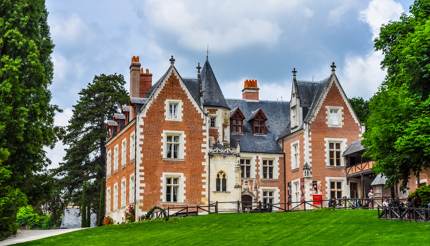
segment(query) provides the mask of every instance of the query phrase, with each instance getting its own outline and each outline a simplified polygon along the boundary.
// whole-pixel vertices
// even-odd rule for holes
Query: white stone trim
[[[116,211],[119,207],[118,202],[119,204],[119,196],[118,191],[119,193],[118,183],[116,182],[113,187],[114,187],[113,190],[114,188],[113,194],[114,192],[113,197],[113,204],[112,211]]]
[[[166,178],[170,177],[179,178],[178,198],[177,200],[179,201],[171,203],[184,203],[186,199],[186,179],[184,174],[183,173],[171,172],[163,172],[161,178],[160,177],[161,184],[160,197],[160,201],[164,202],[168,203],[167,202],[164,195],[165,195],[166,183]]]
[[[343,107],[341,106],[326,106],[326,123],[329,128],[342,128],[344,124],[344,118]],[[330,111],[331,109],[335,109],[339,110],[337,114],[338,119],[339,123],[340,124],[332,124],[330,121]]]
[[[112,210],[111,206],[112,200],[111,202],[112,198],[112,192],[110,187],[109,186],[106,190],[106,203],[105,210],[106,208],[106,213],[108,213]]]
[[[264,186],[266,187],[260,187],[258,191],[259,192],[259,196],[261,199],[261,203],[263,200],[263,191],[273,191],[274,193],[274,202],[272,203],[276,204],[280,203],[280,189],[277,187],[270,187]]]
[[[135,150],[136,146],[135,145],[136,141],[136,137],[134,132],[133,131],[130,135],[129,142],[130,142],[129,146],[130,144],[130,149],[129,154],[130,158],[128,159],[133,160],[135,159]]]
[[[259,157],[260,162],[259,175],[261,179],[268,180],[275,180],[279,179],[279,155],[275,154],[270,154],[261,153],[257,154]],[[263,176],[263,160],[272,160],[273,162],[273,179],[265,179]],[[252,167],[251,168],[252,170]]]
[[[182,100],[172,99],[166,99],[164,104],[165,104],[164,112],[165,120],[168,121],[182,121],[183,115],[183,104]],[[178,113],[178,118],[171,118],[169,114],[169,107],[170,103],[177,103],[178,105],[178,110],[177,115]]]
[[[333,181],[333,182],[340,181],[342,182],[342,197],[350,197],[347,181],[347,178],[345,177],[325,177],[326,189],[325,199],[328,200],[330,199],[330,182]]]
[[[290,144],[290,156],[291,160],[290,165],[291,170],[295,170],[300,168],[300,141],[298,140],[294,141]],[[294,164],[293,159],[294,161],[294,145],[297,145],[298,156],[297,157],[297,161],[296,165],[292,165]]]
[[[119,147],[117,143],[114,147],[114,171],[115,173],[118,169],[119,163]]]
[[[112,153],[111,149],[109,149],[107,150],[106,159],[106,175],[108,178],[111,174],[112,170]]]
[[[121,180],[121,184],[120,188],[121,186],[120,193],[121,191],[120,202],[121,207],[120,205],[120,207],[123,208],[126,206],[127,200],[126,198],[127,194],[126,190],[127,184],[126,178],[124,176]]]
[[[129,177],[128,181],[129,193],[129,204],[133,204],[135,201],[134,202],[135,195],[135,191],[136,187],[135,182],[135,175],[133,174],[132,173]]]
[[[250,179],[255,179],[257,175],[256,163],[257,155],[258,154],[244,153],[240,153],[240,159],[250,159],[250,163],[251,167],[250,172]]]
[[[123,169],[126,165],[127,161],[127,138],[123,138],[125,139],[122,139],[121,144],[121,166]]]
[[[293,202],[292,206],[294,207],[298,205],[298,201],[299,203],[301,200],[301,195],[302,197],[301,190],[301,182],[299,177],[298,179],[291,180],[291,201]],[[295,197],[295,193],[298,192],[298,196],[296,201]],[[294,183],[297,183],[297,189],[296,191]]]
[[[161,153],[163,159],[175,161],[182,161],[185,159],[186,153],[186,136],[184,132],[184,131],[164,130],[163,131],[161,135],[162,146]],[[170,134],[179,136],[179,144],[178,157],[177,159],[173,159],[167,158],[167,151],[166,153],[167,147],[167,135],[169,135]]]
[[[345,150],[347,146],[347,139],[345,138],[324,138],[325,152],[325,163],[326,167],[336,167],[336,166],[330,166],[329,153],[329,142],[339,142],[341,143],[340,156],[341,154],[340,159],[341,163],[340,167],[344,167],[345,165],[345,159],[342,155],[342,154]]]

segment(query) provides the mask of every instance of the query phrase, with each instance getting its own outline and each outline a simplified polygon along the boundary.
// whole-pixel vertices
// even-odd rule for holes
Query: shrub
[[[106,215],[103,219],[103,225],[109,225],[113,224],[113,219],[111,217],[107,216]]]
[[[415,199],[417,202],[417,206],[426,207],[430,204],[430,185],[424,185],[420,187],[416,190],[416,191],[410,194],[409,197],[411,199]]]
[[[26,205],[28,206],[21,207],[18,211],[16,220],[19,226],[28,228],[29,229],[37,227],[41,226],[40,225],[41,218],[38,213],[34,211],[33,207],[30,205]]]

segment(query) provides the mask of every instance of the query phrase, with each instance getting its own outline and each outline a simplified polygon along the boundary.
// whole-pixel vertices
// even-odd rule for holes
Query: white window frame
[[[114,172],[118,170],[118,163],[119,147],[117,143],[114,147]]]
[[[124,167],[126,166],[127,156],[126,157],[127,149],[127,140],[128,139],[124,138],[121,143],[121,166]]]
[[[129,153],[130,157],[129,158],[130,160],[134,160],[135,158],[135,141],[136,141],[135,137],[135,133],[133,131],[130,135],[130,149]]]
[[[185,177],[183,173],[163,173],[161,178],[162,180],[161,201],[165,203],[183,203],[185,200]],[[178,178],[179,187],[178,188],[177,201],[175,202],[168,202],[166,198],[167,184],[167,178]]]
[[[209,127],[212,128],[216,128],[217,126],[217,116],[215,115],[209,115]],[[214,125],[211,124],[214,123]],[[212,121],[213,120],[215,121]]]
[[[163,149],[162,153],[163,155],[163,159],[170,160],[175,160],[175,161],[179,160],[184,160],[185,156],[185,135],[183,131],[163,131],[163,145],[162,143]],[[178,154],[178,158],[168,158],[168,148],[167,137],[169,136],[178,136],[179,138]]]
[[[135,200],[134,202],[135,196],[135,178],[134,174],[132,175],[130,175],[129,180],[129,204],[134,204]]]
[[[106,175],[109,176],[111,175],[112,169],[112,153],[110,149],[107,151],[106,158]]]
[[[326,106],[326,110],[327,123],[328,127],[333,127],[338,128],[343,126],[343,107],[339,106]],[[331,112],[334,110],[338,111],[334,114]]]
[[[244,179],[248,179],[252,177],[251,171],[252,167],[252,159],[250,158],[241,158],[239,161],[239,162],[241,169],[241,178]],[[249,169],[249,175],[247,178],[246,175],[246,169]],[[242,174],[242,166],[244,171]],[[245,163],[248,161],[250,163]],[[243,164],[242,162],[243,159]]]
[[[215,181],[216,180],[215,184],[216,192],[227,192],[227,185],[228,187],[227,178],[227,174],[223,171],[221,170],[217,172]],[[219,181],[219,185],[218,183]]]
[[[111,189],[110,187],[106,189],[106,213],[110,212],[111,210],[111,200],[112,198]]]
[[[326,167],[330,167],[334,168],[339,167],[344,167],[345,165],[345,159],[342,155],[346,148],[346,145],[347,139],[343,138],[324,138],[325,144],[325,157]],[[331,143],[340,143],[340,165],[338,166],[334,165],[330,165],[330,151],[329,144]]]
[[[126,180],[124,177],[121,181],[121,196],[120,200],[121,208],[124,208],[126,205],[126,193],[127,195],[126,189],[127,185]]]
[[[275,199],[276,191],[272,189],[263,189],[262,192],[262,201],[263,205],[270,204],[275,204]],[[266,200],[271,200],[271,202],[267,202]],[[270,197],[270,193],[272,193],[271,195]]]
[[[118,183],[115,183],[114,186],[114,190],[113,205],[113,211],[117,210],[118,208]]]
[[[330,180],[329,183],[329,195],[330,199],[334,198],[336,199],[340,199],[344,197],[345,195],[343,189],[343,181],[341,180]],[[333,190],[335,193],[335,197],[332,197],[331,194]],[[340,190],[341,195],[339,198],[337,195]],[[332,183],[334,183],[334,188],[330,187],[332,186]],[[338,187],[338,185],[340,182],[340,187]]]
[[[298,179],[291,181],[291,198],[292,202],[296,203],[300,202],[301,198],[300,189],[300,180]],[[297,204],[293,204],[293,206],[299,205]]]
[[[276,167],[275,159],[267,158],[263,158],[261,161],[261,172],[263,179],[266,179],[271,180],[276,179],[275,173]],[[268,167],[267,174],[271,173],[269,171],[270,166],[272,170],[272,177],[266,177],[264,174],[264,168],[267,167],[267,169]],[[264,162],[269,163],[271,162],[271,165],[264,164],[266,163]]]
[[[179,100],[169,99],[165,101],[165,120],[170,121],[182,121],[182,113],[183,104],[181,100]],[[172,104],[177,104],[176,115],[172,115],[170,111],[170,105]]]
[[[294,170],[299,168],[300,166],[300,147],[299,140],[298,140],[291,143],[291,169]]]

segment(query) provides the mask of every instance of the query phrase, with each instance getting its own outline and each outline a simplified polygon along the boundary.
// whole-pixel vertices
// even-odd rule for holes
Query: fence
[[[412,207],[396,206],[378,206],[377,211],[378,209],[378,218],[386,219],[403,220],[428,221],[430,221],[430,208],[416,208]]]
[[[354,209],[363,208],[370,209],[379,208],[380,204],[373,199],[351,199],[343,198],[341,199],[317,200],[283,203],[275,203],[249,202],[244,201],[214,202],[207,205],[170,206],[165,209],[167,220],[169,217],[188,216],[193,216],[201,214],[220,213],[251,213],[274,212],[287,212],[302,211],[326,208],[337,209]]]

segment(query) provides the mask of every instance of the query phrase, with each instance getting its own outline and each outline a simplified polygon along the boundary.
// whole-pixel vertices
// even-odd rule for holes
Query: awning
[[[384,185],[386,184],[387,178],[382,174],[378,174],[373,181],[372,180],[371,186]]]

